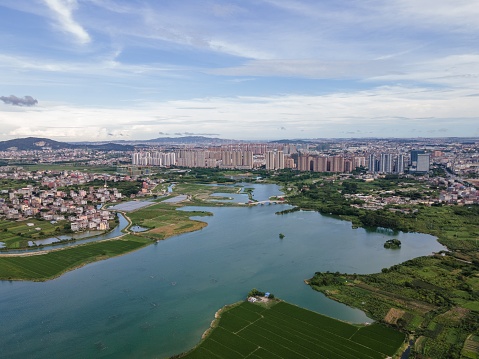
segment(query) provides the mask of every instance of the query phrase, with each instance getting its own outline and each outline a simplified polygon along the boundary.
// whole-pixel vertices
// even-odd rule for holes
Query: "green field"
[[[268,308],[260,305],[244,302],[223,312],[219,321],[206,338],[193,350],[180,357],[191,359],[202,358],[323,358],[331,359],[340,358],[360,359],[365,358],[383,358],[394,355],[405,341],[405,335],[388,327],[378,324],[361,327],[350,324],[306,310],[284,302],[278,302]]]
[[[65,230],[64,226],[66,222],[52,224],[48,221],[31,218],[23,221],[18,221],[0,220],[0,242],[3,242],[10,249],[23,248],[28,246],[28,241],[44,238],[58,236],[64,234]]]
[[[52,251],[46,254],[23,256],[0,256],[0,280],[23,280],[42,281],[54,278],[65,272],[92,262],[112,257],[133,251],[151,243],[151,241],[141,237],[132,235],[128,235],[121,239],[90,243],[73,247]]]
[[[172,236],[201,229],[206,226],[206,223],[200,221],[189,219],[193,216],[208,216],[212,214],[204,211],[180,211],[176,209],[183,205],[179,204],[168,204],[160,203],[132,212],[128,213],[128,216],[134,225],[139,225],[150,229],[149,231],[138,233],[138,236],[157,240],[165,239]]]
[[[71,171],[75,171],[93,173],[116,173],[116,167],[106,166],[91,166],[81,163],[70,162],[72,163],[56,164],[35,164],[21,165],[25,170],[30,171],[43,171],[47,170],[52,171],[65,171],[63,170]]]

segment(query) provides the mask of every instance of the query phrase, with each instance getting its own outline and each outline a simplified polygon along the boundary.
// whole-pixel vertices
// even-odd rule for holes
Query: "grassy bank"
[[[191,216],[207,216],[212,214],[205,211],[182,211],[176,210],[186,204],[191,205],[191,201],[181,204],[159,203],[124,215],[134,224],[150,229],[133,235],[127,235],[119,239],[92,243],[44,252],[26,252],[21,255],[8,255],[0,256],[0,279],[15,280],[24,280],[43,281],[57,277],[66,272],[92,262],[105,259],[130,252],[159,240],[184,233],[195,231],[205,227],[205,222],[190,219]],[[15,248],[15,243],[24,244],[28,241],[43,236],[52,236],[58,232],[53,225],[46,221],[31,220],[31,221],[18,222],[4,221],[0,223],[0,229],[2,233],[2,240],[11,248]],[[178,186],[183,190],[193,191],[208,187],[202,194],[206,196],[215,191],[214,187],[194,185]],[[26,224],[32,223],[33,227]]]
[[[138,249],[151,243],[151,240],[141,237],[132,235],[128,235],[119,239],[90,243],[56,250],[43,254],[40,252],[33,252],[28,254],[4,256],[0,257],[0,280],[20,280],[43,281],[57,277],[66,272],[93,262],[106,259],[127,253]]]

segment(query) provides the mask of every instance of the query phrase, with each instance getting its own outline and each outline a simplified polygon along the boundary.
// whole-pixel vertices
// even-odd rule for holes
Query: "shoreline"
[[[156,243],[161,240],[164,240],[181,234],[193,232],[200,230],[206,227],[209,223],[190,219],[194,223],[191,227],[178,230],[178,233],[165,233],[163,238],[155,238],[128,231],[132,224],[132,220],[123,212],[121,212],[124,217],[128,221],[128,225],[122,230],[126,232],[118,236],[106,239],[80,244],[73,246],[58,248],[54,248],[41,251],[35,251],[20,253],[0,253],[0,261],[4,258],[23,258],[46,255],[57,252],[68,250],[75,250],[80,249],[86,246],[94,246],[103,243],[113,241],[120,241],[124,237],[129,235],[143,239],[145,243],[138,247],[124,252],[117,255],[101,255],[94,257],[86,258],[84,262],[69,268],[62,270],[57,274],[53,276],[49,276],[38,279],[16,277],[18,278],[8,277],[0,278],[0,280],[11,281],[46,281],[55,279],[66,273],[80,268],[88,264],[97,262],[111,258],[128,254]],[[148,232],[152,233],[156,229],[160,229],[160,233],[162,228],[158,227],[142,233],[148,234]]]

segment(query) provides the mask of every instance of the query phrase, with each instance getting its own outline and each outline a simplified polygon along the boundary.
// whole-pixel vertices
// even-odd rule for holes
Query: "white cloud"
[[[44,0],[45,4],[53,11],[55,15],[55,19],[62,30],[73,35],[80,44],[88,44],[91,40],[90,36],[82,26],[76,22],[73,18],[73,11],[77,8],[77,4],[76,0]]]
[[[447,0],[423,0],[419,1],[413,0],[400,0],[396,1],[387,1],[383,3],[383,9],[392,16],[400,16],[413,22],[418,26],[439,26],[439,29],[448,29],[454,31],[477,31],[479,28],[479,24],[477,20],[479,17],[479,7],[477,1],[472,0],[457,0],[453,1]]]
[[[479,55],[473,54],[464,54],[433,58],[428,60],[416,60],[400,61],[392,57],[379,60],[357,60],[353,59],[346,61],[324,61],[315,59],[277,60],[250,60],[239,66],[213,69],[208,72],[216,75],[231,76],[245,76],[268,77],[268,76],[317,79],[350,79],[363,81],[389,83],[408,82],[434,84],[438,85],[471,88],[479,88]]]
[[[30,71],[61,73],[76,75],[97,75],[103,77],[119,77],[123,75],[130,76],[136,74],[138,75],[155,73],[172,76],[172,73],[176,71],[180,72],[189,69],[183,67],[170,65],[156,64],[142,65],[144,64],[125,64],[115,60],[119,53],[119,50],[105,57],[88,59],[86,62],[80,62],[52,60],[19,56],[4,55],[0,54],[0,68],[15,68],[21,72]]]
[[[288,138],[311,137],[345,137],[342,131],[371,131],[374,136],[395,137],[412,137],[412,128],[420,129],[422,135],[443,135],[438,128],[450,128],[449,136],[467,136],[478,121],[478,107],[477,100],[470,91],[458,89],[451,90],[393,86],[385,86],[369,90],[337,93],[321,96],[310,96],[290,95],[267,97],[204,98],[156,103],[146,103],[130,109],[90,108],[51,105],[7,113],[0,111],[2,130],[0,137],[7,138],[34,135],[72,141],[86,140],[143,139],[155,138],[160,132],[169,133],[218,133],[221,138],[251,139],[276,139],[286,136],[280,127],[288,128]]]

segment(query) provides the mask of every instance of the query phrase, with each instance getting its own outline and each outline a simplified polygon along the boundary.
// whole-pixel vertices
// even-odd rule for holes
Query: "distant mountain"
[[[283,140],[279,140],[269,141],[269,143],[288,144],[309,144],[313,142],[315,142],[315,140],[301,139],[281,139]]]
[[[52,149],[56,150],[61,149],[76,149],[87,148],[102,151],[130,151],[134,150],[134,146],[113,143],[93,144],[75,144],[57,141],[45,138],[28,137],[26,138],[22,138],[4,141],[0,141],[0,151],[13,150],[19,150],[23,151],[34,150]]]
[[[195,144],[193,143],[203,144],[207,143],[220,144],[235,142],[235,143],[244,141],[222,139],[200,136],[186,136],[182,137],[163,137],[149,140],[141,141],[135,141],[133,142],[149,144],[153,143],[166,144]]]
[[[201,136],[186,136],[184,137],[164,137],[152,139],[142,140],[115,140],[114,143],[118,144],[136,146],[144,146],[167,145],[197,144],[219,144],[240,143],[246,141],[214,138],[207,137]],[[98,141],[96,142],[77,142],[74,144],[89,145],[87,146],[96,145],[102,145],[107,143],[103,141]]]
[[[132,151],[136,148],[135,147],[131,145],[114,143],[108,142],[109,143],[104,143],[94,144],[90,143],[80,144],[71,144],[77,147],[74,148],[80,148],[96,150],[101,151]]]
[[[52,149],[57,149],[76,148],[76,146],[66,143],[43,138],[27,137],[29,138],[21,138],[4,141],[0,141],[0,151],[11,150],[31,150]]]

